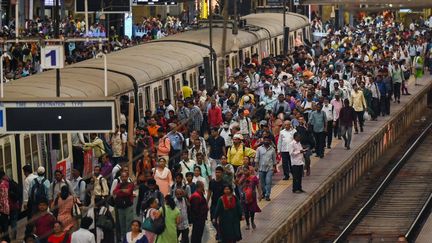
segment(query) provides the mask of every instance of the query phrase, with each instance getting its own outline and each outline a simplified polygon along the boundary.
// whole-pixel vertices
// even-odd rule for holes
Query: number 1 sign
[[[64,67],[64,47],[60,45],[55,45],[51,46],[46,46],[42,48],[41,49],[41,65],[43,69],[60,69]]]

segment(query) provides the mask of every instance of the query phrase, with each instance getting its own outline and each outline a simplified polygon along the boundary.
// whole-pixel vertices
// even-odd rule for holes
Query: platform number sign
[[[64,66],[64,47],[60,45],[54,45],[52,46],[46,46],[42,48],[41,49],[41,65],[43,69],[56,69],[63,68]]]

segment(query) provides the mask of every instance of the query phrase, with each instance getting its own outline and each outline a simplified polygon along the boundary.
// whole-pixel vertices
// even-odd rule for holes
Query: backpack
[[[9,191],[8,189],[9,198],[14,202],[21,202],[22,197],[21,199],[22,192],[21,188],[18,184],[17,182],[16,182],[12,179],[10,179],[9,182]]]
[[[34,180],[34,183],[31,189],[31,191],[29,201],[31,201],[33,205],[37,205],[40,201],[47,200],[48,200],[48,193],[44,183],[46,181],[45,177],[41,182],[39,182],[36,177]]]

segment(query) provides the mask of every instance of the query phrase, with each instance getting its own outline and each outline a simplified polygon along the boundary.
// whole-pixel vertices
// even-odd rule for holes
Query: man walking
[[[325,137],[325,136],[327,129],[327,121],[326,114],[322,111],[322,107],[321,104],[317,103],[316,106],[316,110],[311,112],[309,119],[309,125],[312,125],[313,129],[314,136],[316,141],[316,156],[322,158],[324,157]]]
[[[350,148],[350,144],[351,140],[353,123],[356,124],[356,112],[353,107],[350,106],[349,101],[350,100],[346,99],[344,101],[344,107],[341,109],[340,116],[341,133],[343,138],[345,142],[345,146],[344,146],[348,151]]]
[[[208,205],[206,200],[204,196],[205,189],[204,188],[204,183],[201,181],[196,181],[196,191],[191,195],[190,200],[190,205],[191,219],[193,227],[192,228],[191,243],[201,243],[206,220],[208,212]]]
[[[282,164],[284,176],[283,180],[287,180],[289,179],[289,175],[291,168],[291,162],[290,155],[288,149],[288,145],[292,142],[294,133],[296,132],[296,129],[292,128],[291,123],[288,119],[287,121],[284,121],[284,129],[280,132],[278,141],[277,145],[277,149],[278,153],[280,153],[282,160]]]
[[[301,141],[301,137],[299,133],[295,133],[294,135],[294,139],[289,145],[289,151],[291,158],[292,167],[293,181],[293,193],[303,193],[302,187],[301,183],[302,181],[304,162],[304,156],[303,154],[308,150],[303,148],[300,141]]]
[[[255,160],[258,171],[263,194],[262,193],[262,197],[266,199],[266,201],[270,201],[271,186],[273,173],[276,167],[276,153],[275,149],[271,145],[271,137],[265,137],[262,145],[257,149],[256,154]]]

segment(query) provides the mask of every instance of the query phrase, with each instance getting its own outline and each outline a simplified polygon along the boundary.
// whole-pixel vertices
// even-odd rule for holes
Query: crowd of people
[[[346,26],[338,30],[328,27],[327,37],[310,45],[296,46],[289,56],[271,56],[261,59],[257,54],[245,59],[241,66],[234,69],[223,87],[207,90],[192,90],[185,79],[174,103],[170,99],[160,100],[154,112],[148,109],[136,128],[133,141],[128,141],[126,114],[122,114],[121,123],[112,134],[93,134],[87,139],[78,134],[74,135],[74,168],[70,179],[59,170],[55,171],[53,181],[48,180],[45,168],[39,167],[34,174],[30,165],[23,166],[25,178],[22,203],[29,219],[24,242],[58,243],[77,242],[121,242],[200,243],[209,220],[216,231],[215,239],[221,242],[236,242],[242,239],[241,222],[244,218],[244,230],[259,230],[254,217],[260,211],[259,200],[272,201],[272,177],[282,166],[283,180],[292,180],[292,193],[305,193],[302,187],[302,176],[313,176],[310,165],[312,155],[323,159],[326,150],[332,149],[334,139],[343,140],[344,149],[350,149],[352,136],[367,129],[365,120],[373,121],[390,114],[392,103],[399,103],[402,95],[409,95],[408,80],[417,81],[427,71],[432,72],[432,49],[431,28],[421,23],[409,29],[395,22],[391,13],[386,13],[354,27]],[[21,205],[15,190],[17,185],[0,171],[0,231],[7,235],[9,224],[14,229]],[[98,160],[91,174],[85,174],[83,153],[91,149]],[[133,163],[126,162],[128,146],[133,146]]]
[[[157,17],[149,18],[144,17],[142,22],[134,25],[132,31],[133,34],[131,38],[122,34],[113,26],[108,30],[105,27],[102,22],[98,21],[89,26],[89,37],[106,37],[110,39],[103,42],[102,49],[105,53],[119,50],[140,44],[140,43],[161,38],[170,35],[186,30],[178,18],[170,16],[163,18],[159,15]],[[24,43],[8,43],[4,45],[3,51],[9,54],[10,58],[6,58],[4,68],[6,81],[17,79],[39,73],[43,71],[40,65],[40,42],[32,42]],[[50,39],[55,37],[54,23],[53,20],[47,17],[43,19],[38,17],[33,20],[26,20],[24,27],[20,32],[20,37],[26,39]],[[71,64],[88,59],[95,58],[99,51],[99,42],[70,42],[65,44],[65,59],[66,64]],[[86,24],[84,20],[76,19],[69,17],[63,20],[60,24],[60,35],[66,38],[73,38],[86,37]],[[11,20],[9,24],[0,31],[0,37],[6,39],[15,39],[15,21]]]

